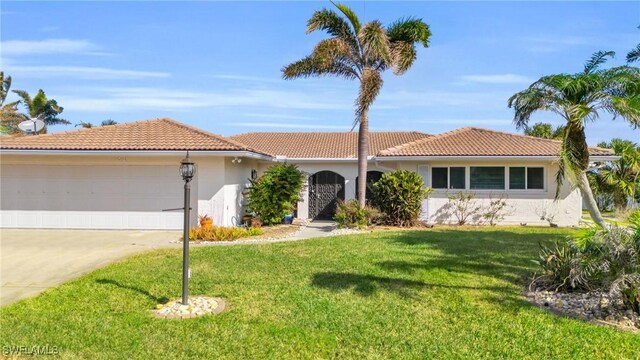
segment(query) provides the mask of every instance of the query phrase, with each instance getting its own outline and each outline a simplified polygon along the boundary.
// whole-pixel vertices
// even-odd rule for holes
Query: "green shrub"
[[[304,175],[295,165],[283,163],[279,163],[270,167],[262,176],[255,180],[251,180],[251,186],[248,192],[248,201],[247,208],[255,215],[260,218],[264,225],[278,224],[282,222],[285,215],[290,214],[293,210],[296,204],[300,199],[300,193],[304,184]]]
[[[262,230],[258,228],[225,227],[212,226],[208,226],[204,227],[194,227],[189,230],[189,240],[214,241],[226,241],[233,240],[245,237],[261,235],[262,234]]]
[[[369,206],[361,207],[360,206],[358,201],[354,199],[347,201],[338,201],[336,212],[334,219],[336,221],[339,228],[354,228],[363,229],[374,224],[380,224],[384,219],[384,215],[377,209]]]
[[[421,210],[422,202],[432,189],[425,188],[421,177],[417,172],[402,170],[383,174],[380,180],[372,185],[375,200],[375,205],[381,212],[385,214],[385,222],[392,225],[403,226],[413,226],[418,222]]]
[[[613,226],[607,229],[591,229],[586,231],[580,236],[574,239],[569,239],[563,243],[556,243],[554,247],[542,246],[539,261],[542,271],[541,282],[546,289],[571,291],[576,290],[607,290],[615,297],[621,298],[626,307],[640,313],[640,218],[636,221],[632,220],[632,228]]]

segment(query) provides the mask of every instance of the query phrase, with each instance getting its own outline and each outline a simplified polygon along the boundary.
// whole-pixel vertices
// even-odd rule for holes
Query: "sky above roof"
[[[34,93],[41,88],[64,107],[63,117],[76,124],[82,121],[97,123],[108,118],[123,122],[167,116],[217,134],[228,135],[251,131],[349,131],[354,118],[353,107],[358,83],[332,78],[281,80],[281,67],[308,54],[318,40],[327,37],[321,33],[305,34],[306,22],[314,10],[332,6],[327,2],[1,2],[1,69],[13,78],[12,88]],[[509,97],[543,75],[578,72],[594,51],[613,50],[618,54],[609,65],[623,65],[624,55],[640,41],[640,2],[347,2],[364,21],[378,19],[386,25],[403,16],[417,16],[429,24],[433,33],[429,49],[420,49],[414,67],[401,77],[386,72],[384,89],[370,111],[370,129],[380,131],[412,130],[438,134],[467,125],[514,132],[513,111],[505,106]],[[623,121],[604,114],[598,121],[587,126],[588,143],[593,144],[616,137],[640,141],[640,129],[634,130]],[[561,120],[552,113],[538,113],[533,120],[560,124]],[[69,130],[73,127],[55,127],[53,131]]]

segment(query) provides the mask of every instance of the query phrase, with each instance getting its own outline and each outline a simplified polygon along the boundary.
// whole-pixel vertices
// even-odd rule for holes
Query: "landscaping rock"
[[[548,309],[556,313],[614,327],[620,329],[635,332],[640,332],[640,316],[632,311],[624,307],[621,300],[612,298],[607,292],[596,291],[585,293],[567,293],[550,291],[546,291],[538,289],[526,293],[527,299],[532,303],[540,307]]]
[[[198,296],[194,297],[190,297],[187,305],[183,305],[180,299],[171,301],[165,304],[158,304],[152,312],[157,318],[170,319],[186,319],[208,314],[216,314],[222,312],[228,307],[226,300],[219,298]]]

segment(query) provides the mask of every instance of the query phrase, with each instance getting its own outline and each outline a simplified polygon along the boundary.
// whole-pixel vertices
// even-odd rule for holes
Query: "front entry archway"
[[[339,200],[345,200],[345,180],[343,176],[331,171],[321,171],[314,174],[309,177],[309,218],[316,220],[332,220],[335,214],[337,204]]]

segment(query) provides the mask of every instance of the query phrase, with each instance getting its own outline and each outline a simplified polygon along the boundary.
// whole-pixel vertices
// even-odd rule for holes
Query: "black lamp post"
[[[182,289],[182,305],[188,305],[188,293],[189,271],[189,238],[190,216],[190,182],[194,176],[196,171],[195,164],[190,160],[188,150],[187,155],[181,162],[179,170],[182,177],[185,182],[184,189],[184,218],[183,241],[183,266]]]

